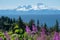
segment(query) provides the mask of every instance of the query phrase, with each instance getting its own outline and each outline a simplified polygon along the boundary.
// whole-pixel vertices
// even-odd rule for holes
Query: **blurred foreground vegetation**
[[[56,32],[60,33],[58,20],[57,19],[55,25],[51,26],[53,27],[48,27],[46,23],[45,23],[41,25],[39,24],[39,20],[37,20],[37,25],[35,25],[35,22],[32,18],[29,22],[29,23],[22,22],[24,21],[20,18],[22,17],[20,17],[16,20],[15,18],[11,18],[2,16],[1,18],[0,16],[0,38],[4,39],[3,40],[38,40],[37,37],[41,37],[42,28],[44,28],[46,30],[44,31],[45,33],[46,40],[51,40],[51,39],[53,36],[55,32]],[[37,32],[33,33],[35,32],[31,33],[33,31],[32,26],[33,24],[35,28],[36,26],[37,29],[35,31],[37,30]],[[27,25],[30,29],[29,33],[26,32],[26,27]],[[7,35],[9,36],[7,37],[11,39],[8,39],[6,37],[6,36]],[[6,33],[7,33],[7,34],[3,34]],[[29,29],[28,28],[28,30],[29,30]],[[30,33],[30,31],[31,31],[31,32]],[[15,38],[16,38],[17,39],[15,39]],[[42,37],[42,39],[43,39],[43,38]]]

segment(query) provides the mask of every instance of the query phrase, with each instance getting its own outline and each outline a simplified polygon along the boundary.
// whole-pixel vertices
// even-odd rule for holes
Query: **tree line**
[[[32,25],[34,24],[35,26],[35,22],[32,18],[29,22],[30,23],[27,23],[23,22],[23,21],[19,15],[19,18],[16,20],[15,18],[11,18],[3,16],[1,16],[0,19],[0,30],[5,31],[11,31],[12,30],[14,34],[15,32],[15,30],[18,29],[22,29],[24,31],[22,33],[26,32],[25,31],[26,24],[27,25],[30,27],[31,31],[32,31]],[[38,19],[37,21],[37,26],[36,26],[40,32],[41,30],[40,31],[41,27],[44,27],[46,30],[46,35],[48,31],[49,32],[53,32],[54,31],[59,32],[60,31],[59,28],[59,24],[57,19],[55,25],[49,28],[48,27],[46,23],[43,23],[45,24],[40,26],[39,21]],[[18,32],[16,33],[20,34],[20,32]]]

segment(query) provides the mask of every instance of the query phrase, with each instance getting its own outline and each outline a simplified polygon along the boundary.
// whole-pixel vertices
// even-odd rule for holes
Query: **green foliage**
[[[1,36],[4,40],[4,36],[3,32],[0,32],[0,38]]]
[[[16,23],[14,29],[18,29],[19,27]]]
[[[11,36],[11,40],[15,40],[16,37],[20,37],[19,36],[18,34],[12,34]]]
[[[11,35],[14,33],[11,31],[9,31],[8,34]]]
[[[24,34],[24,38],[28,38],[28,34],[25,32]]]
[[[4,38],[3,39],[3,40],[7,40],[6,39],[3,32],[6,31],[7,31],[10,36],[11,36],[11,40],[15,40],[16,36],[17,38],[18,36],[19,40],[23,40],[24,37],[26,40],[36,40],[38,36],[38,35],[41,36],[39,35],[40,33],[42,31],[39,31],[33,35],[34,34],[30,34],[26,33],[25,28],[26,25],[28,25],[32,31],[32,24],[35,24],[35,22],[32,18],[29,23],[24,23],[22,19],[21,18],[20,16],[19,19],[15,20],[15,17],[14,19],[2,16],[0,19],[0,37]],[[48,27],[46,23],[44,25],[45,31],[46,29],[45,33],[47,34],[48,31],[50,34],[51,36],[52,34],[51,38],[54,34],[54,31],[59,32],[59,24],[57,20],[56,19],[56,23],[55,26],[53,26],[49,28]],[[39,22],[39,20],[37,20],[37,24],[38,30],[42,30],[41,29],[39,29],[43,27],[40,27]],[[49,40],[50,36],[49,38],[49,34],[47,37],[47,40]],[[38,34],[38,33],[39,33],[39,34]]]
[[[19,34],[21,32],[19,31],[21,30],[17,29],[16,28],[15,33]]]

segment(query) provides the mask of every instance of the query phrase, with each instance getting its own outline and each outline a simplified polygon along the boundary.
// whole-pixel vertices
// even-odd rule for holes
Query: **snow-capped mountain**
[[[24,11],[35,10],[47,9],[49,8],[47,7],[41,3],[36,4],[38,5],[27,5],[19,6],[15,9],[19,11],[20,9],[20,11]]]
[[[46,6],[41,3],[36,4],[38,5],[25,5],[19,6],[16,8],[12,10],[0,10],[0,15],[7,15],[5,14],[10,15],[31,15],[29,14],[33,15],[31,14],[38,15],[51,15],[60,14],[60,10],[52,8],[50,8]]]

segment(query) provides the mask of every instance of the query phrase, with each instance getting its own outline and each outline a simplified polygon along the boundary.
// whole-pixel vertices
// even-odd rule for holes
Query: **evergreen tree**
[[[19,17],[18,22],[19,28],[23,29],[23,34],[25,30],[25,25],[21,18],[22,17]]]
[[[59,24],[57,19],[56,21],[55,28],[56,32],[59,32]]]
[[[29,23],[29,26],[32,31],[32,26],[35,22],[32,18]]]
[[[19,17],[18,22],[19,28],[24,28],[25,25],[24,24],[21,18],[22,17]]]
[[[39,20],[37,20],[37,29],[40,30],[39,24]]]
[[[44,27],[46,31],[45,32],[48,36],[48,28],[46,23],[44,23]]]
[[[13,19],[13,23],[17,22],[16,21],[14,17]]]
[[[0,25],[2,30],[4,31],[5,27],[4,29],[4,16],[1,16],[0,21]]]
[[[10,20],[10,24],[14,23],[13,22],[12,17]]]

